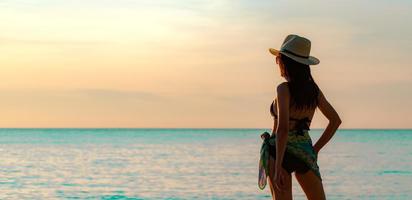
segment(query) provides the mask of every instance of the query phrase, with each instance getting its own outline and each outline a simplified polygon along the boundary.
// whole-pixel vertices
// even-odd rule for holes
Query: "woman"
[[[281,76],[287,80],[277,86],[277,98],[275,98],[270,107],[270,111],[274,119],[272,134],[266,132],[260,136],[264,141],[262,145],[261,152],[259,180],[259,186],[262,190],[266,184],[266,177],[269,176],[269,183],[273,199],[280,200],[287,200],[292,199],[292,186],[291,173],[295,173],[296,178],[309,200],[321,200],[326,199],[322,183],[322,179],[317,162],[318,153],[332,137],[341,123],[340,117],[324,96],[322,92],[312,78],[309,65],[315,65],[319,63],[318,59],[310,55],[311,42],[306,38],[295,35],[288,35],[282,45],[280,51],[270,48],[270,52],[276,56],[276,63],[279,65]],[[328,125],[314,146],[308,132],[316,107],[326,116],[329,121]]]

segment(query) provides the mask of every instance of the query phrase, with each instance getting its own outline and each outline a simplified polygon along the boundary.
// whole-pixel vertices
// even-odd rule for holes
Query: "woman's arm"
[[[271,133],[272,135],[276,133],[278,122],[277,124],[277,119],[276,117],[272,117],[274,118],[273,122],[272,133]],[[273,106],[272,109],[275,110],[277,109],[277,101],[275,98],[274,102],[276,102],[271,106]]]
[[[342,122],[339,116],[333,107],[332,107],[323,94],[319,89],[319,103],[318,107],[320,110],[326,117],[329,121],[329,122],[326,128],[323,133],[314,146],[314,148],[317,154],[320,150],[320,149],[324,147],[333,136],[336,131]]]
[[[285,150],[286,147],[289,128],[289,103],[290,97],[289,90],[288,86],[286,82],[280,84],[277,88],[278,110],[278,119],[276,133],[276,163],[275,165],[280,168],[283,161],[283,157]]]

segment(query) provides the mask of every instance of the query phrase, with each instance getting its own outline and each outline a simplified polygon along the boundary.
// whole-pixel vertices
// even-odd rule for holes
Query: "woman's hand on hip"
[[[314,151],[317,155],[319,153],[320,149],[319,149],[315,146],[313,146]]]

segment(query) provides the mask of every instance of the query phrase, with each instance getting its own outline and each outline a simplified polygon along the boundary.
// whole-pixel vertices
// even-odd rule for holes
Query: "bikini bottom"
[[[318,178],[322,181],[322,180],[318,164],[317,163],[317,154],[313,147],[311,138],[308,130],[293,130],[288,132],[287,144],[286,145],[285,152],[283,157],[282,166],[286,171],[290,173],[294,172],[301,173],[305,173],[309,170],[313,171]],[[263,141],[260,151],[259,169],[258,180],[258,185],[261,190],[265,188],[269,174],[269,164],[270,157],[276,158],[276,133],[271,136],[266,132],[261,135],[266,135]]]
[[[297,172],[295,173],[299,173],[303,174],[310,170],[310,168],[301,160],[294,155],[286,151],[285,152],[283,157],[282,166],[289,174],[290,174],[295,171]],[[276,147],[277,146],[271,145],[269,147],[269,154],[272,158],[276,160]]]

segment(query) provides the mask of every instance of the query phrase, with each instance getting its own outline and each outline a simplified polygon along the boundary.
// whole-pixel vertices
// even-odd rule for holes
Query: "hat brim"
[[[280,56],[278,55],[282,54],[289,57],[290,58],[300,63],[308,65],[316,65],[320,63],[319,59],[313,56],[309,56],[308,58],[304,58],[300,57],[284,52],[282,52],[278,50],[271,48],[269,48],[269,52],[274,55],[276,56]]]

